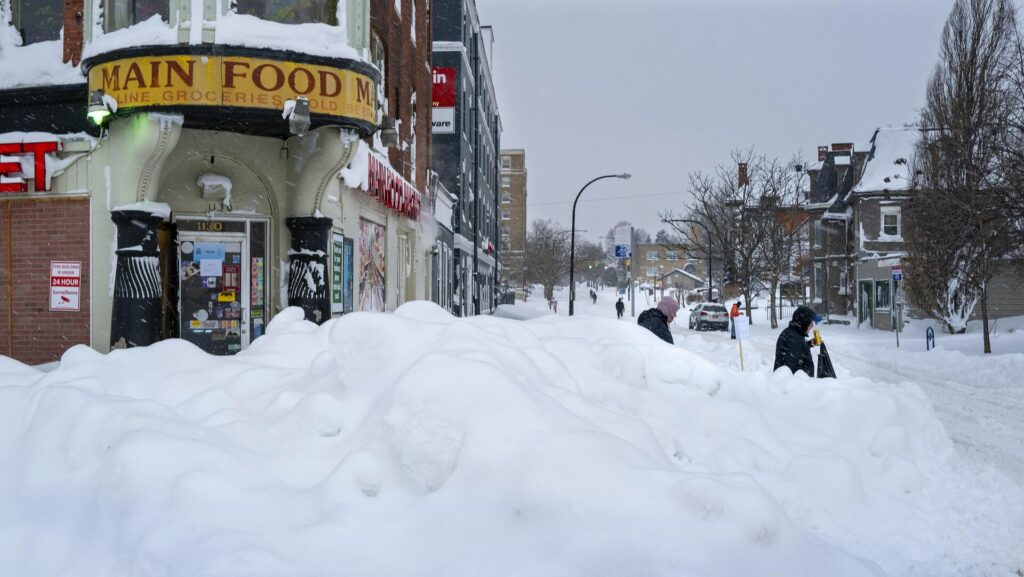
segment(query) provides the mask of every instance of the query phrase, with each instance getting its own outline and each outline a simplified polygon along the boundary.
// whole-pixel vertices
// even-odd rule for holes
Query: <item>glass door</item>
[[[859,289],[859,305],[858,309],[860,323],[868,322],[869,326],[873,326],[873,286],[871,281],[861,281]]]
[[[249,244],[246,234],[231,232],[205,232],[179,231],[178,242],[179,288],[179,325],[180,337],[215,355],[232,355],[249,345],[250,276],[244,266],[249,263]]]

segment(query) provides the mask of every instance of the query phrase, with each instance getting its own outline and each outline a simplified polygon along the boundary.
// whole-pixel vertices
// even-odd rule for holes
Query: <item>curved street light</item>
[[[569,316],[573,316],[574,312],[575,285],[574,280],[574,271],[575,257],[574,253],[575,245],[575,224],[576,206],[579,199],[582,194],[590,185],[599,180],[610,178],[617,178],[627,180],[632,177],[628,172],[621,174],[613,174],[600,176],[589,181],[577,194],[573,203],[571,226],[570,253],[570,272],[569,276],[570,284],[569,307]]]

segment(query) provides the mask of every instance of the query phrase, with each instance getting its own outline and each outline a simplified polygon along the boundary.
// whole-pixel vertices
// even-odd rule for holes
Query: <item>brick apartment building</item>
[[[506,149],[501,151],[500,172],[499,204],[500,220],[500,245],[499,252],[502,269],[503,285],[523,296],[525,288],[522,275],[528,226],[527,209],[527,171],[525,149]]]
[[[103,352],[178,336],[214,354],[235,354],[264,333],[266,324],[286,306],[300,306],[315,323],[352,310],[392,310],[406,300],[431,298],[434,238],[424,238],[419,215],[434,205],[430,193],[432,13],[429,0],[350,0],[340,6],[327,0],[282,0],[271,8],[261,2],[201,3],[125,0],[123,11],[100,11],[101,5],[78,0],[41,2],[13,1],[0,24],[0,68],[16,73],[0,76],[0,355],[35,364],[55,360],[72,345],[85,344]],[[253,18],[274,34],[248,34]]]

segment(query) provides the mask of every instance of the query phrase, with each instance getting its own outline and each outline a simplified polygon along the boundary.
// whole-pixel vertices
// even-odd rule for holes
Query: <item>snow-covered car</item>
[[[693,307],[690,314],[689,321],[689,330],[728,330],[728,311],[723,305],[716,303],[699,303]]]

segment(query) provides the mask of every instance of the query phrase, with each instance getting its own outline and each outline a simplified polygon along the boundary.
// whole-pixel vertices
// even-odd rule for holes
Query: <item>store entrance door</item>
[[[237,353],[250,344],[247,312],[250,308],[248,275],[243,274],[243,263],[249,262],[246,234],[221,233],[179,232],[179,291],[180,337],[215,355],[228,355]]]

